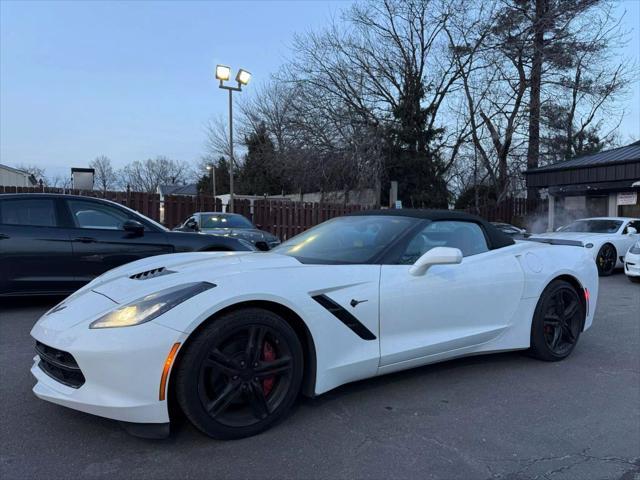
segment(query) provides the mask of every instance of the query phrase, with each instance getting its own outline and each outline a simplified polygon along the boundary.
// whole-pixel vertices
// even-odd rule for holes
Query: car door
[[[73,272],[68,268],[72,257],[72,249],[68,232],[60,225],[60,202],[54,197],[47,197],[36,195],[19,197],[8,197],[0,199],[0,294],[66,293],[78,287]]]
[[[457,221],[442,221],[430,223],[415,235],[395,264],[381,266],[380,309],[381,366],[412,366],[456,355],[465,349],[494,339],[509,325],[520,302],[524,284],[524,274],[515,256],[506,254],[502,249],[490,250],[481,226],[473,222]],[[464,255],[461,264],[431,266],[423,276],[412,276],[408,269],[423,253],[436,246],[458,247]]]
[[[144,232],[138,234],[124,230],[123,224],[129,220],[141,222],[142,218],[136,217],[126,210],[102,201],[86,199],[71,198],[65,200],[71,225],[70,236],[72,244],[74,262],[77,273],[77,279],[82,282],[87,282],[101,274],[120,265],[150,256],[174,252],[173,247],[168,241],[166,234],[149,224],[145,224]]]

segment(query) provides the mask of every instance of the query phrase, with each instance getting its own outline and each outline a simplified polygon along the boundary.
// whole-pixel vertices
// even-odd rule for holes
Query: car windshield
[[[254,228],[253,224],[246,218],[240,215],[217,214],[213,213],[214,214],[201,214],[201,228],[230,228],[247,229]]]
[[[558,229],[558,231],[565,232],[574,232],[597,233],[616,233],[622,225],[622,221],[605,219],[589,219],[585,220],[578,220],[571,223]]]
[[[348,216],[332,219],[290,239],[272,250],[271,252],[292,256],[304,263],[335,264],[360,264],[369,262],[420,220],[415,218],[392,216],[370,215],[372,216]]]

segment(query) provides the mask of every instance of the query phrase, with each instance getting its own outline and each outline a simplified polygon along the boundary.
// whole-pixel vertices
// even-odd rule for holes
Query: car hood
[[[142,261],[132,263],[109,272],[95,280],[86,287],[120,304],[129,302],[166,288],[177,285],[195,282],[203,282],[218,283],[222,278],[232,275],[247,274],[257,270],[295,267],[303,265],[292,257],[277,254],[250,252],[196,252],[190,253],[156,256]]]
[[[588,233],[582,232],[561,232],[551,232],[540,234],[536,234],[532,235],[532,238],[542,238],[570,240],[580,241],[585,242],[589,241],[593,242],[595,240],[608,238],[609,234]]]
[[[240,238],[253,242],[262,241],[268,241],[276,238],[272,235],[259,229],[215,228],[201,228],[201,233],[207,234],[222,235]]]

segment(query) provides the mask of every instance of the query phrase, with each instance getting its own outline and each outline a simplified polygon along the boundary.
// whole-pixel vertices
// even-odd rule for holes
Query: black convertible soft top
[[[417,218],[434,221],[445,221],[443,220],[473,222],[481,226],[485,233],[490,249],[496,249],[515,244],[513,239],[482,218],[468,213],[452,210],[420,209],[380,209],[376,210],[369,210],[354,212],[347,215],[354,216],[370,215],[399,216]]]

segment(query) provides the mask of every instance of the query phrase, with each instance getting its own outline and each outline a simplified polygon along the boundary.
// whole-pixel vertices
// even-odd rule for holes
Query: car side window
[[[638,233],[640,233],[640,220],[638,221],[632,221],[627,224],[623,233],[626,234],[628,233],[628,228],[631,227],[635,228]]]
[[[9,199],[1,201],[0,214],[0,224],[9,225],[25,226],[48,227],[57,227],[54,201],[51,199],[34,199]]]
[[[400,259],[400,264],[411,265],[426,252],[432,248],[440,246],[456,248],[460,249],[465,257],[489,251],[489,249],[486,238],[481,227],[477,224],[472,222],[458,221],[436,221],[430,223],[412,238]]]
[[[117,230],[122,230],[124,222],[131,219],[129,216],[115,208],[95,202],[89,202],[81,200],[68,200],[68,204],[75,224],[77,228],[90,229]]]

